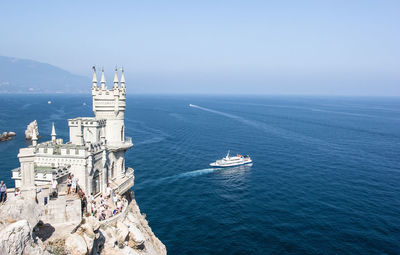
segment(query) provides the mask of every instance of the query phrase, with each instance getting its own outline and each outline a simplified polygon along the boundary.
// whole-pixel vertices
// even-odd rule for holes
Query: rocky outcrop
[[[22,220],[11,224],[4,228],[0,233],[0,250],[5,252],[5,254],[23,254],[25,247],[29,245],[31,241],[31,233],[30,226],[27,220]]]
[[[86,255],[88,252],[87,244],[86,243],[83,237],[83,236],[80,235],[76,233],[71,235],[65,241],[66,250],[69,254],[74,255]]]
[[[38,223],[42,216],[43,212],[43,207],[36,203],[35,199],[29,199],[15,198],[7,201],[4,205],[0,206],[0,214],[3,220],[0,224],[2,223],[4,224],[18,221],[23,220],[27,220],[32,228]]]
[[[16,136],[16,133],[11,131],[9,132],[4,132],[0,134],[0,141],[8,141],[12,139],[12,138]]]
[[[31,140],[32,138],[33,133],[34,131],[36,133],[36,137],[39,137],[39,135],[37,121],[35,120],[28,124],[26,131],[25,132],[25,136],[26,140]]]
[[[87,254],[96,254],[98,253],[106,255],[127,254],[157,255],[162,254],[166,254],[166,248],[153,233],[147,222],[137,206],[135,200],[131,200],[125,216],[117,218],[115,222],[103,224],[93,217],[84,218],[85,220],[76,231],[73,238],[72,236],[67,239],[66,244],[67,250],[71,251],[76,249],[83,253],[87,248]],[[86,248],[83,245],[82,239],[86,244]],[[79,244],[79,248],[75,246]]]
[[[34,200],[24,199],[15,199],[11,200],[8,200],[4,205],[0,206],[0,214],[3,218],[0,222],[0,250],[2,255],[6,255],[25,254],[30,255],[49,254],[37,243],[40,242],[33,237],[32,231],[39,221],[42,214],[42,207],[37,204]]]
[[[45,209],[34,201],[20,198],[7,201],[4,205],[0,206],[0,214],[3,220],[0,223],[0,255],[16,254],[21,255],[58,254],[81,255],[93,255],[98,254],[107,255],[128,254],[135,255],[139,254],[144,255],[163,255],[167,253],[165,247],[161,242],[154,234],[146,221],[145,216],[141,214],[135,200],[133,198],[126,209],[115,220],[111,219],[107,222],[99,222],[96,218],[92,216],[84,218],[78,226],[72,231],[64,231],[66,226],[60,225],[55,227],[49,236],[43,239],[39,233],[47,223],[40,221],[46,218],[44,213]]]

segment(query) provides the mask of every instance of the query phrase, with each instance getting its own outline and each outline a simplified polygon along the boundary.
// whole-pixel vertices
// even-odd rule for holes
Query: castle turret
[[[55,129],[54,122],[52,123],[52,127],[51,138],[52,142],[56,142],[56,133]]]
[[[104,72],[104,68],[102,68],[101,83],[101,90],[107,90],[105,77]]]
[[[114,84],[113,89],[118,89],[118,81],[119,83],[118,78],[117,68],[115,68],[114,82],[113,80]]]
[[[121,72],[122,70],[121,79],[120,83],[121,81],[121,88],[124,89],[125,89],[125,81],[124,70],[122,66]]]
[[[93,69],[94,73],[93,71],[92,85],[92,89],[96,89],[98,88],[97,84],[97,80],[96,69],[94,65],[93,67]]]
[[[83,139],[82,124],[82,120],[83,119],[79,118],[77,120],[77,139],[75,144],[78,145],[83,145],[84,143]]]
[[[105,84],[104,71],[102,70],[101,86],[101,90],[92,90],[93,104],[93,109],[95,116],[95,118],[99,120],[102,119],[106,120],[105,131],[105,139],[107,144],[120,144],[125,142],[124,117],[125,109],[126,105],[125,98],[125,89],[119,88],[118,83],[118,72],[116,68],[114,79],[114,85],[112,89],[108,90]],[[125,88],[125,79],[122,72],[121,85]]]

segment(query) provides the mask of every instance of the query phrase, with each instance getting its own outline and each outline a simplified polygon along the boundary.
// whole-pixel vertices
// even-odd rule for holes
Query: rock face
[[[130,254],[135,255],[139,254],[144,255],[165,255],[167,252],[165,247],[158,238],[154,235],[145,218],[141,213],[134,198],[119,216],[105,221],[99,222],[95,217],[91,216],[83,219],[81,223],[76,227],[72,234],[70,230],[65,232],[66,224],[55,226],[54,231],[46,240],[39,234],[38,229],[48,222],[37,223],[46,219],[44,207],[39,205],[33,200],[19,198],[19,199],[8,200],[4,205],[0,205],[0,214],[2,217],[0,220],[0,254],[3,255],[44,255],[58,254],[81,255],[95,255],[99,254],[104,255]]]
[[[81,236],[81,239],[85,241],[88,254],[96,254],[109,255],[126,254],[159,255],[163,255],[167,253],[165,247],[157,237],[153,233],[144,217],[137,206],[135,200],[132,200],[127,208],[125,213],[113,221],[105,223],[97,221],[97,219],[93,217],[86,218],[84,223],[78,228],[75,235]],[[71,252],[74,248],[73,243],[79,243],[83,246],[79,248],[81,253],[85,251],[83,244],[80,239],[73,242],[72,237],[68,237],[72,239],[66,242],[67,247]]]
[[[25,136],[26,140],[31,140],[32,138],[33,132],[35,132],[37,137],[39,137],[39,135],[37,121],[35,120],[33,121],[28,125],[26,130],[25,132]]]
[[[113,225],[109,225],[105,227],[105,240],[104,249],[101,254],[109,255],[122,254],[145,254],[152,255],[167,254],[165,245],[154,235],[145,218],[140,212],[135,200],[132,200],[129,205],[125,217],[121,218]]]
[[[43,208],[39,205],[32,199],[24,199],[18,198],[20,199],[13,199],[12,201],[8,201],[4,205],[0,206],[0,214],[2,219],[8,222],[13,222],[21,220],[27,220],[32,228],[38,223],[42,216]]]
[[[75,234],[70,235],[66,240],[65,244],[67,252],[72,255],[86,255],[88,251],[88,249],[86,243],[84,239],[81,235],[75,233]]]
[[[0,251],[4,251],[6,255],[7,254],[22,254],[25,249],[31,242],[31,237],[30,226],[27,220],[22,220],[16,222],[9,225],[4,229],[0,233]]]
[[[16,133],[11,131],[9,132],[4,132],[0,134],[0,141],[6,141],[11,140],[15,135],[16,137]]]
[[[38,245],[32,237],[31,232],[31,226],[27,220],[20,220],[5,227],[1,227],[0,236],[0,250],[2,255],[20,255],[24,254],[31,255],[45,255],[50,254]]]

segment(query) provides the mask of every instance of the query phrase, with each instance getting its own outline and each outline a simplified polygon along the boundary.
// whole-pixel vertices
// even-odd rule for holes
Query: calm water
[[[169,254],[400,254],[400,99],[386,98],[252,97],[245,98],[231,97],[140,96],[127,98],[126,134],[133,137],[135,147],[127,152],[127,164],[135,169],[136,183],[134,189],[138,203],[155,233],[167,247]],[[40,136],[50,140],[51,122],[55,122],[57,135],[67,140],[68,131],[66,119],[78,116],[92,116],[90,96],[23,96],[1,95],[0,108],[0,129],[18,132],[15,140],[0,144],[0,176],[11,186],[10,169],[18,166],[17,153],[19,147],[25,146],[23,132],[28,122],[38,119]],[[209,169],[208,163],[224,156],[228,149],[234,152],[251,155],[255,163],[252,167],[241,167],[219,170]],[[195,108],[188,107],[189,103],[199,106]],[[54,102],[48,106],[47,100]]]

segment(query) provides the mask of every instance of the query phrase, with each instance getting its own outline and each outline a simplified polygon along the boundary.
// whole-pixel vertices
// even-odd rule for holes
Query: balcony
[[[107,145],[109,149],[113,150],[118,149],[128,149],[133,146],[132,138],[127,136],[125,136],[125,140],[124,141],[110,142],[107,141]]]

